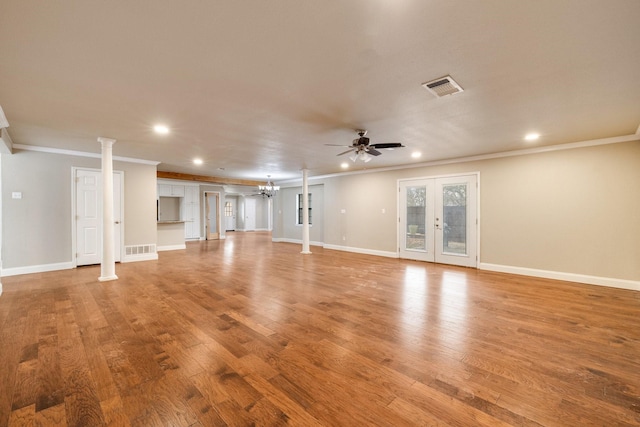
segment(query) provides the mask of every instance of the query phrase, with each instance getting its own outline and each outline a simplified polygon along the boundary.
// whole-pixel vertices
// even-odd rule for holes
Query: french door
[[[399,256],[402,258],[473,267],[477,267],[477,174],[460,176],[406,180],[400,181],[399,186],[400,199],[399,238]]]

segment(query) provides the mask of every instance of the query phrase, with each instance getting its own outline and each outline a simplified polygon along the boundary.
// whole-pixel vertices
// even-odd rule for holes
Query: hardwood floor
[[[160,253],[160,260],[117,265],[118,281],[98,282],[99,267],[3,278],[4,292],[0,299],[0,426],[38,425],[73,426],[279,426],[411,426],[432,425],[455,426],[617,426],[640,425],[640,293],[629,291],[333,251],[312,246],[313,255],[300,255],[300,245],[271,242],[267,233],[229,233],[227,240],[188,243],[186,250]]]

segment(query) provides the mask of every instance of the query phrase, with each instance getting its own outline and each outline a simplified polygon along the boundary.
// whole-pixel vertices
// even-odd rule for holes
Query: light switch
[[[346,209],[341,209],[341,214],[345,214],[346,213]]]
[[[12,192],[12,199],[22,199],[22,192]]]

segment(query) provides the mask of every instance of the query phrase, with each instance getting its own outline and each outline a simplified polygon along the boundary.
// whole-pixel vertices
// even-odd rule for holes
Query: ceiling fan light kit
[[[378,149],[392,150],[396,148],[405,147],[400,143],[386,143],[370,144],[370,139],[366,137],[367,131],[365,130],[356,130],[359,137],[353,140],[351,145],[327,144],[324,145],[346,147],[350,149],[336,155],[339,156],[350,153],[354,153],[348,158],[354,162],[355,162],[359,159],[366,163],[372,159],[372,156],[378,156],[382,154]]]
[[[366,163],[370,161],[373,157],[365,151],[358,151],[349,157],[354,163],[359,159]]]

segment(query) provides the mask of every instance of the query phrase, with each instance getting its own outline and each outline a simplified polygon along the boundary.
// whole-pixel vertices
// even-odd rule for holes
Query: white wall
[[[302,187],[282,187],[274,200],[274,222],[273,237],[275,240],[302,241],[302,225],[297,225],[297,195],[302,193]],[[314,244],[321,244],[325,242],[325,213],[327,206],[324,201],[325,195],[323,184],[309,185],[308,190],[312,197],[312,221],[309,231],[309,240]]]
[[[325,216],[323,242],[327,245],[360,248],[364,251],[397,252],[397,179],[480,172],[480,261],[483,268],[513,268],[518,271],[538,270],[544,272],[559,272],[577,275],[583,280],[587,276],[632,281],[640,281],[640,141],[629,142],[437,166],[337,176],[311,182],[324,184]],[[290,227],[286,209],[274,219],[279,226],[274,238],[297,238],[298,234]],[[280,190],[285,199],[288,192]],[[279,197],[279,202],[291,204]]]
[[[246,214],[245,210],[246,200],[250,198],[255,200],[255,230],[260,231],[268,230],[268,212],[269,204],[267,198],[260,196],[239,196],[237,199],[237,215],[236,230],[241,231],[246,230],[245,218]]]
[[[59,265],[72,262],[72,167],[101,168],[101,159],[19,150],[15,150],[14,154],[2,156],[2,204],[3,208],[2,227],[2,240],[4,269],[35,266]],[[124,245],[156,245],[156,166],[116,161],[113,169],[124,171]],[[22,199],[11,199],[12,192],[22,192]]]

